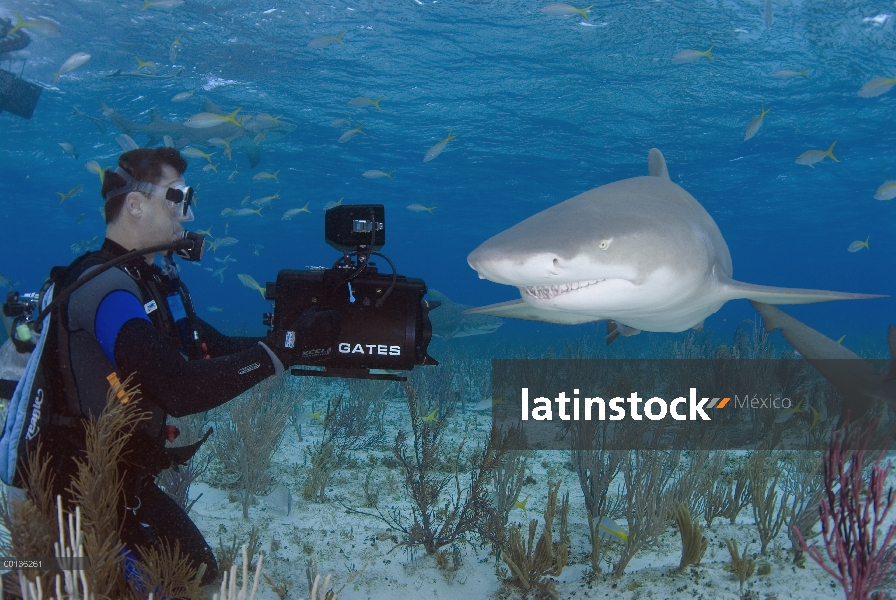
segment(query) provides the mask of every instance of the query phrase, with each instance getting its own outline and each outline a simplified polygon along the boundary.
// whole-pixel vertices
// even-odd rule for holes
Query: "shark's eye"
[[[609,246],[611,241],[607,240],[601,240],[598,245],[601,250],[606,250]]]

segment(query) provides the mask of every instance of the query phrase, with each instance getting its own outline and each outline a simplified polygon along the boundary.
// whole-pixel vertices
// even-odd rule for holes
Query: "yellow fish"
[[[432,411],[429,415],[422,417],[422,421],[429,422],[436,421],[437,419],[436,415],[438,411],[438,407],[432,410]]]
[[[211,236],[211,231],[213,226],[211,226],[206,230],[197,230],[196,233],[204,236],[210,238],[214,239],[212,235]]]
[[[204,112],[193,115],[184,122],[185,127],[196,128],[206,128],[213,127],[222,123],[230,123],[234,125],[242,127],[243,122],[236,120],[236,116],[242,108],[239,108],[228,115],[221,115],[214,113]]]
[[[302,212],[311,213],[308,209],[310,202],[308,202],[304,207],[291,209],[285,212],[281,220],[291,220],[293,216]]]
[[[238,274],[238,277],[245,287],[259,291],[263,298],[265,298],[265,288],[260,286],[254,279],[253,277],[247,274]]]
[[[253,180],[261,181],[264,180],[273,180],[279,182],[277,177],[279,170],[273,173],[261,172],[253,176]]]
[[[430,148],[426,153],[423,159],[423,162],[428,162],[440,155],[450,141],[456,138],[457,136],[451,134],[451,130],[450,128],[447,137]]]
[[[563,3],[555,3],[542,8],[543,13],[554,16],[564,16],[578,14],[587,21],[591,21],[587,13],[594,5],[582,8],[577,8],[571,5]]]
[[[66,193],[59,192],[55,192],[60,196],[60,204],[62,204],[65,200],[78,194],[82,191],[84,187],[83,184],[78,184]]]
[[[347,30],[344,30],[335,36],[319,36],[315,38],[307,44],[307,47],[315,49],[323,48],[335,43],[342,44],[346,43],[341,38]]]
[[[134,57],[138,63],[137,72],[145,68],[149,73],[154,74],[157,72],[156,64],[152,61],[143,61],[138,57]]]
[[[744,142],[754,137],[763,124],[763,119],[770,111],[764,109],[764,103],[761,109],[761,114],[753,118],[746,128],[744,136]]]
[[[368,105],[372,105],[378,110],[383,111],[379,105],[379,101],[383,99],[385,96],[376,97],[378,98],[371,99],[364,97],[360,97],[353,98],[349,103],[350,106],[355,107],[362,107]]]
[[[857,252],[863,248],[869,249],[870,251],[869,245],[870,235],[864,242],[857,240],[852,242],[849,246],[847,250],[850,252]]]
[[[827,156],[836,162],[840,161],[833,155],[833,149],[837,142],[836,139],[826,151],[818,150],[809,150],[801,154],[795,161],[797,164],[809,166],[813,168],[815,163],[822,161]]]
[[[811,411],[813,416],[809,431],[812,431],[817,425],[820,420],[820,414],[814,407],[810,406]]]
[[[876,191],[874,198],[878,200],[890,200],[896,197],[896,181],[891,180],[883,183]]]
[[[16,32],[24,27],[44,28],[48,28],[47,24],[39,20],[26,21],[21,18],[18,12],[15,13],[15,24],[5,35],[9,36]]]
[[[214,154],[214,152],[210,153],[205,153],[198,149],[194,148],[184,148],[180,153],[184,156],[191,158],[205,158],[211,164],[211,158]]]
[[[845,339],[846,335],[844,333],[844,335],[840,337],[837,341],[837,344],[841,344],[844,339]]]
[[[58,80],[59,76],[65,73],[72,71],[85,63],[93,57],[89,54],[84,52],[76,52],[69,57],[60,67],[58,71],[54,74],[53,83],[55,84]]]
[[[182,92],[175,95],[172,99],[173,102],[181,102],[193,97],[194,93],[192,90],[187,92]]]
[[[603,517],[598,527],[599,536],[604,537],[614,536],[624,542],[628,540],[628,534],[617,524],[613,520],[606,517]]]
[[[528,516],[527,515],[527,502],[530,497],[528,494],[527,497],[522,501],[518,500],[514,502],[514,507],[518,508],[524,511],[524,515]]]
[[[391,174],[395,172],[395,170],[389,172],[385,172],[380,170],[368,170],[363,173],[362,176],[369,179],[387,178],[391,180],[392,179]]]
[[[354,129],[347,131],[341,135],[338,141],[340,143],[344,143],[350,140],[356,133],[365,134],[362,129],[364,122],[362,122]]]
[[[237,168],[235,167],[233,171],[228,178],[228,182],[232,181],[234,177],[238,174]]]
[[[203,167],[203,171],[208,172],[213,171],[217,173],[217,167],[220,163],[211,164],[211,163]]]
[[[879,96],[891,90],[896,82],[896,78],[877,77],[864,84],[858,92],[858,96],[867,98]]]
[[[184,4],[184,0],[144,0],[144,6],[139,10],[143,11],[152,8],[169,11]]]
[[[408,205],[407,208],[412,211],[417,212],[421,212],[426,211],[434,215],[433,210],[438,207],[426,207],[417,203],[413,203],[415,204]]]
[[[673,56],[672,61],[673,64],[682,64],[698,60],[703,57],[705,57],[714,62],[714,59],[710,51],[714,48],[714,44],[706,51],[699,51],[690,49],[680,51]]]
[[[99,163],[94,160],[90,160],[85,166],[89,172],[97,174],[99,176],[101,184],[103,183],[105,174],[109,169],[109,167],[104,168],[100,167]]]

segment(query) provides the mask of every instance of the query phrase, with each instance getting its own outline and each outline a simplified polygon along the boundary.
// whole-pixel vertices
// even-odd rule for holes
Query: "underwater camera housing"
[[[310,267],[306,270],[280,270],[276,282],[267,284],[265,298],[274,301],[274,313],[264,315],[264,324],[272,328],[270,335],[288,329],[306,309],[338,310],[342,317],[334,351],[327,356],[310,358],[302,365],[324,367],[323,370],[292,369],[292,375],[397,380],[406,380],[392,371],[411,370],[414,366],[439,364],[426,353],[433,333],[428,313],[439,304],[423,300],[428,288],[423,280],[398,275],[390,259],[376,251],[385,245],[384,205],[339,205],[325,212],[325,239],[328,244],[344,253],[330,268]],[[382,257],[392,268],[392,274],[380,274],[370,256]],[[370,369],[390,371],[385,373],[371,373]]]

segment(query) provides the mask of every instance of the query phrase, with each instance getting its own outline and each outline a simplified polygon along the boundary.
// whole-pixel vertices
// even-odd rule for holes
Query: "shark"
[[[846,409],[850,411],[850,418],[859,418],[878,402],[886,402],[896,412],[896,363],[892,362],[896,354],[896,327],[891,325],[888,330],[888,346],[891,359],[890,370],[886,375],[880,373],[869,363],[850,350],[774,306],[756,301],[750,301],[754,308],[762,315],[766,333],[780,329],[785,339],[826,379],[840,392],[843,398],[844,411],[841,422],[846,418]]]
[[[172,122],[163,118],[153,109],[149,110],[150,122],[145,124],[137,123],[125,117],[113,109],[104,105],[103,113],[119,130],[133,138],[139,135],[145,135],[148,139],[146,146],[155,146],[162,142],[164,136],[169,135],[178,149],[189,145],[194,146],[213,147],[209,140],[218,138],[230,141],[232,148],[244,147],[249,155],[254,167],[260,159],[261,147],[254,139],[257,134],[264,131],[266,142],[276,141],[295,130],[296,126],[281,120],[274,121],[261,118],[248,118],[243,121],[243,126],[238,126],[228,122],[224,122],[207,128],[191,128],[180,122]],[[203,104],[203,112],[223,115],[228,114],[207,98]]]
[[[578,195],[538,213],[487,240],[469,254],[466,260],[482,279],[519,288],[521,299],[470,309],[467,313],[566,324],[577,324],[606,320],[629,335],[642,331],[675,332],[702,328],[704,320],[730,300],[745,298],[771,304],[795,304],[885,297],[877,295],[766,286],[740,282],[733,279],[732,261],[725,239],[711,216],[692,195],[671,180],[663,154],[655,147],[648,154],[648,175],[609,183]]]
[[[439,302],[438,309],[429,313],[433,335],[444,338],[455,338],[494,333],[503,323],[502,319],[491,316],[471,314],[464,314],[465,310],[473,308],[467,305],[452,302],[443,294],[433,289],[429,289],[427,295],[429,303]]]

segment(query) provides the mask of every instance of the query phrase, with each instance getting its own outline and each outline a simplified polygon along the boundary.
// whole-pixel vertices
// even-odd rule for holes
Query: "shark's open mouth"
[[[521,291],[530,296],[539,299],[551,299],[566,293],[587,287],[605,281],[604,279],[591,280],[557,285],[543,286],[533,286],[521,288]]]

